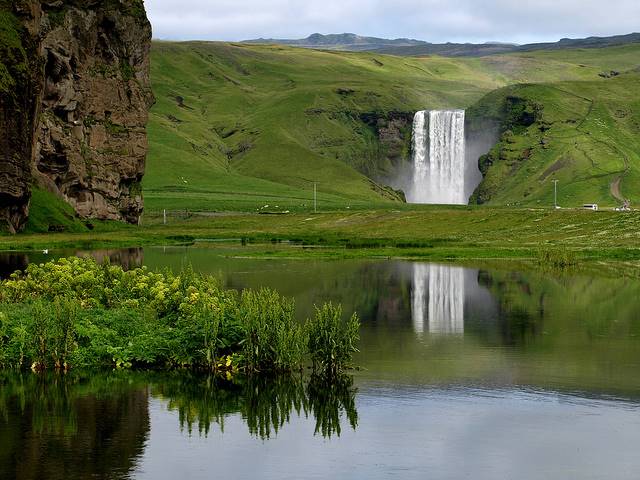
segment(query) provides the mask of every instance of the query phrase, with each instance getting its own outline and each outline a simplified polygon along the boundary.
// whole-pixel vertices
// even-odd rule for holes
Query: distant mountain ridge
[[[450,57],[478,57],[502,53],[560,49],[567,48],[598,48],[635,43],[640,43],[640,33],[634,33],[604,37],[591,37],[579,39],[564,38],[556,42],[538,43],[522,45],[499,42],[486,42],[481,44],[465,43],[445,43],[439,44],[408,38],[388,39],[362,36],[351,33],[322,35],[324,34],[315,33],[304,39],[268,39],[262,38],[241,42],[252,44],[274,44],[294,46],[306,48],[351,51],[365,51],[404,56],[440,55]]]
[[[333,34],[324,35],[319,33],[315,33],[304,39],[275,39],[271,38],[267,39],[263,38],[251,40],[247,40],[241,43],[260,44],[275,44],[295,46],[310,48],[320,48],[359,51],[368,51],[375,50],[386,47],[411,47],[415,46],[428,45],[428,42],[407,38],[389,39],[361,36],[353,33]]]

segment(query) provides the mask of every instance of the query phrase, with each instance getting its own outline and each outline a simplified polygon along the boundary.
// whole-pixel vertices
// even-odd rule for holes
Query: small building
[[[598,211],[598,204],[584,204],[583,207],[583,209],[589,210]]]

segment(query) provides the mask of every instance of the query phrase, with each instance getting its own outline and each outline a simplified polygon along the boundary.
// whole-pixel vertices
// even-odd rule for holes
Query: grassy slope
[[[375,170],[382,162],[380,145],[372,129],[360,120],[361,113],[383,115],[393,111],[411,112],[423,108],[468,107],[490,91],[510,83],[545,82],[546,87],[529,87],[519,91],[546,105],[545,114],[555,124],[549,137],[576,137],[560,125],[564,119],[583,118],[592,97],[607,98],[582,125],[577,147],[587,151],[561,178],[566,202],[605,201],[610,184],[621,169],[612,152],[594,169],[600,169],[601,176],[590,169],[588,156],[603,158],[604,143],[582,141],[604,118],[613,133],[608,138],[612,151],[628,145],[630,163],[636,162],[633,143],[625,142],[632,129],[619,136],[617,127],[625,121],[632,127],[636,117],[631,115],[622,123],[609,117],[615,104],[636,101],[628,91],[637,88],[631,75],[612,80],[601,79],[597,73],[607,70],[627,70],[637,65],[640,46],[511,54],[479,58],[406,58],[364,53],[325,52],[277,46],[255,46],[218,43],[154,43],[151,80],[159,103],[153,109],[149,126],[150,152],[144,184],[147,209],[253,210],[267,204],[292,211],[310,210],[313,181],[318,182],[320,203],[333,208],[359,208],[389,203],[393,197],[359,172]],[[549,201],[547,185],[539,180],[542,171],[567,154],[569,142],[557,140],[504,185],[504,165],[493,172],[486,185],[500,185],[491,202],[498,204],[521,202],[532,204]],[[634,178],[634,168],[629,168],[622,189]],[[517,148],[527,143],[528,138],[519,138]]]
[[[637,204],[640,198],[640,131],[640,73],[628,72],[614,78],[511,87],[495,93],[483,101],[489,110],[500,104],[507,95],[517,96],[542,106],[542,116],[528,128],[513,129],[515,135],[510,138],[505,137],[491,152],[492,162],[480,191],[491,204],[502,205],[509,203],[517,205],[548,204],[553,202],[553,179],[559,180],[559,205],[575,206],[585,203],[599,203],[608,206],[620,205],[625,197]]]
[[[512,138],[502,140],[491,152],[493,163],[479,191],[493,205],[548,205],[553,203],[553,179],[559,180],[559,205],[575,206],[585,203],[598,203],[607,206],[620,205],[622,196],[636,202],[640,197],[634,186],[638,184],[640,168],[640,102],[637,94],[640,90],[640,44],[624,46],[598,49],[569,49],[490,57],[481,60],[490,68],[496,69],[524,84],[509,87],[493,92],[474,106],[489,116],[496,115],[506,96],[513,95],[542,106],[542,116],[536,123],[525,129],[515,130]],[[612,70],[623,72],[619,77],[603,78],[597,74]],[[537,63],[545,67],[539,70],[521,67],[532,62]],[[522,63],[505,61],[517,57]]]
[[[318,181],[321,202],[338,207],[364,205],[389,201],[388,197],[359,172],[365,169],[364,163],[377,161],[379,147],[373,132],[358,118],[361,113],[417,110],[426,107],[466,106],[500,84],[480,66],[443,58],[409,59],[368,54],[335,53],[280,47],[236,45],[217,43],[157,43],[153,47],[152,80],[158,103],[153,109],[149,128],[150,152],[144,184],[148,209],[177,208],[244,210],[275,203],[292,210],[309,207],[313,182]],[[180,106],[177,96],[184,99]]]

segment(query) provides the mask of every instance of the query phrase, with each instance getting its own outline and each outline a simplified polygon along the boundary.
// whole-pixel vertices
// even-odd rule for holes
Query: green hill
[[[637,94],[640,90],[640,73],[630,72],[605,80],[560,82],[551,84],[532,84],[507,87],[489,95],[473,108],[484,112],[478,115],[494,115],[501,120],[502,135],[498,144],[480,162],[485,178],[476,194],[477,203],[525,205],[542,204],[549,205],[553,203],[553,180],[559,180],[558,203],[562,206],[577,206],[583,203],[599,203],[608,206],[621,205],[626,198],[635,203],[640,202],[640,99]]]
[[[569,128],[580,129],[580,139],[610,120],[607,142],[627,152],[629,165],[621,187],[632,181],[638,160],[633,128],[637,128],[637,73],[626,73],[615,78],[599,77],[600,72],[628,71],[639,65],[640,45],[594,49],[578,49],[498,55],[480,58],[410,58],[365,53],[331,52],[279,46],[195,42],[183,43],[155,42],[152,54],[152,81],[157,100],[149,124],[150,153],[144,183],[146,210],[173,209],[210,210],[255,210],[269,204],[269,210],[310,210],[316,181],[321,208],[358,208],[399,203],[399,195],[384,184],[399,173],[409,158],[411,119],[414,111],[427,108],[469,108],[478,115],[484,115],[505,127],[504,108],[489,108],[493,97],[501,106],[511,90],[501,87],[524,82],[543,85],[514,87],[518,95],[544,105],[543,122],[550,123],[549,139],[566,135]],[[482,201],[501,203],[546,201],[547,190],[539,174],[568,152],[571,141],[548,142],[542,155],[536,151],[516,169],[518,176],[505,175],[505,165],[514,160],[509,155],[500,156],[488,166]],[[575,199],[604,200],[609,194],[611,180],[622,173],[612,153],[595,168],[604,168],[602,177],[589,170],[590,148],[606,148],[594,140],[578,147],[589,150],[582,160],[573,162],[570,170],[559,164],[565,193]],[[538,125],[512,131],[513,155],[531,139]],[[604,99],[594,101],[594,110],[587,115],[593,97]],[[616,110],[629,111],[620,120]],[[625,134],[616,134],[622,124]],[[568,120],[583,121],[579,126]]]

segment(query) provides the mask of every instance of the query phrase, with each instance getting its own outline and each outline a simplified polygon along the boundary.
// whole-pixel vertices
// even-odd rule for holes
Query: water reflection
[[[109,260],[112,264],[119,265],[126,269],[130,269],[140,267],[144,264],[144,249],[140,247],[132,248],[90,250],[76,249],[63,249],[47,252],[34,251],[30,252],[0,253],[0,279],[6,279],[17,270],[24,271],[29,264],[34,263],[42,263],[65,257],[75,256],[82,257],[89,256],[95,259],[99,263]]]
[[[414,274],[412,294],[412,303],[413,309],[412,313],[414,329],[419,334],[424,333],[424,324],[428,323],[428,332],[434,334],[464,334],[464,308],[465,298],[464,269],[460,267],[454,267],[442,265],[415,263],[414,268]]]
[[[200,272],[218,275],[226,287],[235,289],[270,287],[295,300],[297,314],[302,321],[314,314],[314,305],[329,301],[342,304],[345,312],[357,312],[362,320],[360,351],[355,360],[370,376],[416,383],[449,382],[531,385],[535,387],[610,392],[640,391],[640,380],[636,373],[640,363],[640,281],[626,276],[603,276],[593,272],[540,272],[530,267],[516,272],[510,263],[487,269],[397,261],[343,260],[335,261],[228,257],[238,253],[205,248],[146,248],[120,257],[143,261],[151,269],[169,268],[177,270],[190,263]]]
[[[295,299],[301,320],[313,313],[313,305],[332,300],[342,304],[346,312],[357,311],[362,320],[360,352],[354,362],[364,369],[354,373],[358,394],[349,378],[337,385],[301,377],[228,380],[183,372],[164,374],[121,372],[87,376],[73,371],[68,377],[0,374],[0,478],[208,478],[214,473],[232,478],[383,478],[401,473],[402,478],[567,478],[567,471],[580,478],[636,478],[640,464],[633,448],[640,440],[640,281],[629,276],[579,272],[561,273],[540,272],[530,268],[515,272],[511,264],[485,269],[395,261],[308,261],[277,259],[226,258],[208,249],[150,249],[111,261],[142,261],[152,269],[180,267],[189,263],[202,272],[219,275],[226,286],[239,289],[269,286]]]
[[[8,278],[11,274],[17,270],[23,271],[27,266],[30,263],[28,254],[16,253],[5,253],[0,255],[0,279]]]
[[[98,477],[103,478],[123,478],[135,465],[136,459],[142,454],[149,430],[148,407],[148,395],[144,385],[123,377],[82,377],[74,375],[62,376],[53,374],[41,375],[26,375],[2,372],[0,376],[0,478],[28,479],[39,478],[53,479]]]
[[[183,372],[169,374],[148,372],[72,373],[66,375],[51,373],[41,375],[0,372],[0,478],[126,478],[144,451],[150,432],[149,405],[150,397],[162,401],[168,410],[177,412],[181,429],[190,435],[196,431],[206,437],[214,424],[224,433],[226,419],[240,415],[252,437],[264,440],[274,438],[295,416],[315,419],[315,433],[325,438],[340,436],[344,423],[355,429],[357,425],[356,394],[352,378],[344,377],[330,381],[320,377],[284,376],[235,379],[231,381],[214,376]]]
[[[264,440],[275,436],[291,419],[292,415],[313,416],[316,422],[315,433],[327,438],[341,435],[343,417],[354,430],[357,426],[357,413],[355,405],[356,392],[352,378],[347,376],[330,379],[314,376],[307,379],[298,375],[267,377],[263,376],[236,378],[231,382],[218,377],[181,373],[173,376],[163,376],[162,381],[155,382],[151,394],[167,400],[168,409],[178,412],[181,428],[192,434],[196,427],[199,434],[207,435],[214,423],[224,432],[226,417],[233,413],[240,413],[251,435]]]
[[[486,327],[494,326],[499,314],[499,303],[490,291],[486,282],[487,273],[473,269],[450,265],[416,263],[412,265],[411,306],[411,314],[414,331],[420,336],[427,332],[432,335],[462,335],[465,331],[465,322],[482,324]]]

